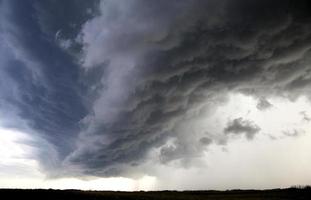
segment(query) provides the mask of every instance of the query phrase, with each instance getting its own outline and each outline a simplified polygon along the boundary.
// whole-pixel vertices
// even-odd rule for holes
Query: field
[[[292,188],[284,189],[262,190],[241,190],[219,191],[169,191],[147,192],[139,191],[141,192],[123,192],[101,191],[91,191],[69,190],[32,190],[10,189],[1,189],[0,191],[1,199],[26,199],[63,200],[61,199],[68,200],[113,200],[174,200],[172,199],[181,200],[199,200],[203,199],[214,200],[304,200],[311,199],[311,187],[305,188]]]

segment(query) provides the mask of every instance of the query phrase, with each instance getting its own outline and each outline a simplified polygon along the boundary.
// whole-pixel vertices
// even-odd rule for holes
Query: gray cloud
[[[54,12],[56,8],[48,7],[49,11],[45,12],[43,8],[39,11],[35,8],[37,4],[44,5],[40,2],[26,1],[22,2],[12,1],[2,1],[1,26],[0,28],[1,38],[4,42],[2,47],[6,49],[6,59],[1,61],[1,94],[1,111],[5,113],[11,113],[6,118],[3,126],[16,128],[32,133],[32,137],[38,138],[36,142],[30,144],[40,149],[37,153],[37,158],[41,161],[42,167],[52,174],[57,171],[62,161],[68,153],[72,151],[77,135],[80,129],[79,121],[85,116],[88,111],[84,98],[87,92],[81,80],[79,67],[69,54],[62,52],[54,42],[55,29],[60,29],[64,26],[69,27],[68,23],[74,22],[73,19],[69,22],[65,21],[59,27],[47,28],[52,24],[47,22],[52,20],[55,25],[55,16],[68,12],[68,10]],[[49,12],[54,13],[44,17],[45,22],[45,27],[39,22],[43,15]],[[56,2],[46,1],[45,4],[57,4]],[[71,0],[72,4],[78,3]],[[81,23],[78,18],[76,23]]]
[[[224,133],[227,134],[237,134],[235,135],[245,134],[246,138],[250,140],[254,138],[255,134],[256,134],[260,131],[260,127],[255,124],[251,121],[247,120],[245,120],[242,118],[236,118],[235,120],[229,121],[227,126],[224,130]]]
[[[288,130],[283,131],[283,135],[289,137],[298,137],[306,133],[302,130],[301,130],[294,129],[290,131]]]
[[[200,141],[199,139],[200,143],[202,143],[204,145],[208,145],[212,143],[213,141],[213,140],[207,137],[202,137],[201,139],[200,137]]]
[[[303,121],[310,122],[311,120],[311,119],[305,111],[301,111],[300,114],[301,116],[302,114],[303,120]]]
[[[83,164],[88,173],[100,175],[98,168],[104,172],[106,168],[124,169],[123,166],[134,161],[138,163],[142,162],[151,150],[160,148],[160,159],[164,164],[177,159],[199,156],[203,149],[192,149],[192,145],[197,143],[197,139],[191,140],[192,131],[186,133],[179,129],[181,124],[190,123],[207,110],[212,115],[211,105],[216,106],[221,98],[225,99],[228,92],[241,92],[259,98],[263,96],[281,95],[293,99],[302,94],[307,94],[306,81],[298,85],[296,81],[309,74],[307,65],[311,39],[307,31],[310,27],[306,22],[309,18],[303,4],[294,6],[288,1],[251,1],[224,2],[213,1],[177,2],[168,3],[163,1],[155,4],[138,1],[122,5],[117,1],[112,2],[108,1],[100,6],[104,14],[86,23],[82,32],[85,45],[84,66],[89,68],[106,60],[110,61],[108,68],[109,73],[103,81],[107,86],[93,106],[94,114],[90,116],[91,120],[80,138],[83,145],[79,146],[77,151],[68,157],[68,163]],[[236,120],[229,132],[238,134],[243,132],[249,140],[261,129],[248,121]],[[117,24],[111,33],[100,30],[96,27],[109,26]],[[176,143],[171,146],[166,146],[167,138],[175,137]],[[97,34],[101,35],[100,39],[93,40]],[[118,16],[116,20],[111,20],[114,15]],[[161,17],[157,14],[161,9]],[[113,8],[114,12],[108,12]]]
[[[268,109],[272,107],[273,105],[266,99],[262,97],[260,98],[259,99],[257,105],[256,104],[257,109],[261,110],[263,111]]]
[[[24,2],[4,1],[8,11],[1,19],[1,35],[10,47],[12,59],[6,60],[0,75],[1,99],[1,110],[8,105],[16,110],[15,117],[23,121],[51,146],[56,155],[58,173],[67,175],[74,173],[86,175],[106,176],[127,175],[128,170],[145,162],[153,151],[159,150],[158,157],[161,163],[166,164],[173,160],[200,156],[207,146],[213,141],[217,144],[224,144],[231,141],[222,140],[183,129],[204,115],[211,117],[216,107],[226,102],[228,93],[239,92],[259,98],[258,109],[264,110],[272,105],[260,97],[283,96],[294,100],[300,95],[310,95],[310,72],[309,68],[311,43],[309,5],[308,0],[297,3],[290,1],[247,0],[228,1],[149,1],[135,0],[133,1],[94,1],[86,3],[82,1],[68,1],[64,5],[54,1],[41,2],[35,1]],[[249,140],[261,129],[250,121],[239,118],[229,123],[225,130],[227,134],[245,134]],[[59,44],[58,40],[71,42],[64,52],[64,46]],[[15,91],[8,91],[2,82],[7,82]],[[42,147],[41,160],[44,166],[44,154],[47,150]],[[168,144],[170,140],[174,141],[172,145]]]

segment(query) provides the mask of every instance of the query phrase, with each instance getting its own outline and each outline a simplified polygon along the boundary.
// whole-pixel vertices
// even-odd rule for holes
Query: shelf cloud
[[[154,173],[140,167],[151,160],[161,167],[179,160],[181,169],[196,164],[195,159],[203,156],[211,147],[224,146],[234,142],[232,136],[244,135],[248,142],[254,142],[261,133],[262,128],[256,121],[245,116],[233,116],[223,121],[224,127],[218,132],[212,128],[207,129],[197,126],[193,132],[190,127],[204,117],[208,119],[213,118],[217,109],[227,103],[229,94],[237,93],[253,98],[258,102],[253,106],[260,112],[268,112],[279,107],[268,99],[279,97],[285,98],[293,102],[302,96],[310,99],[311,69],[310,71],[311,28],[310,3],[306,1],[274,0],[247,0],[149,1],[138,0],[124,1],[119,0],[87,1],[78,0],[58,1],[2,1],[1,3],[0,50],[0,111],[1,126],[26,131],[38,139],[27,144],[36,147],[36,158],[44,172],[52,177],[83,176],[111,177],[118,176],[132,177],[141,174]],[[296,128],[293,132],[283,131],[284,135],[299,137]],[[306,114],[303,114],[305,121],[309,121]]]

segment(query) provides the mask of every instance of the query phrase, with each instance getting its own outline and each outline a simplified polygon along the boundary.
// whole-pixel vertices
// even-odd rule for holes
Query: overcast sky
[[[67,188],[109,190],[215,189],[250,188],[258,189],[311,184],[311,13],[311,3],[306,0],[297,1],[285,0],[150,0],[65,0],[0,0],[0,187],[29,188]]]

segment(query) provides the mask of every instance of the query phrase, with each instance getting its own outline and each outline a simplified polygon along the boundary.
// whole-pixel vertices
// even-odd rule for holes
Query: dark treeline
[[[48,189],[50,190],[36,189],[31,190],[17,189],[0,189],[1,199],[26,199],[63,200],[102,200],[108,199],[115,200],[113,199],[123,200],[169,200],[174,199],[181,200],[185,199],[192,200],[199,200],[203,199],[214,200],[266,200],[307,200],[311,199],[311,187],[295,187],[293,188],[265,190],[239,190],[217,191],[167,191],[145,192],[142,191],[138,192],[123,192],[101,191],[92,191],[70,190],[56,190]]]

